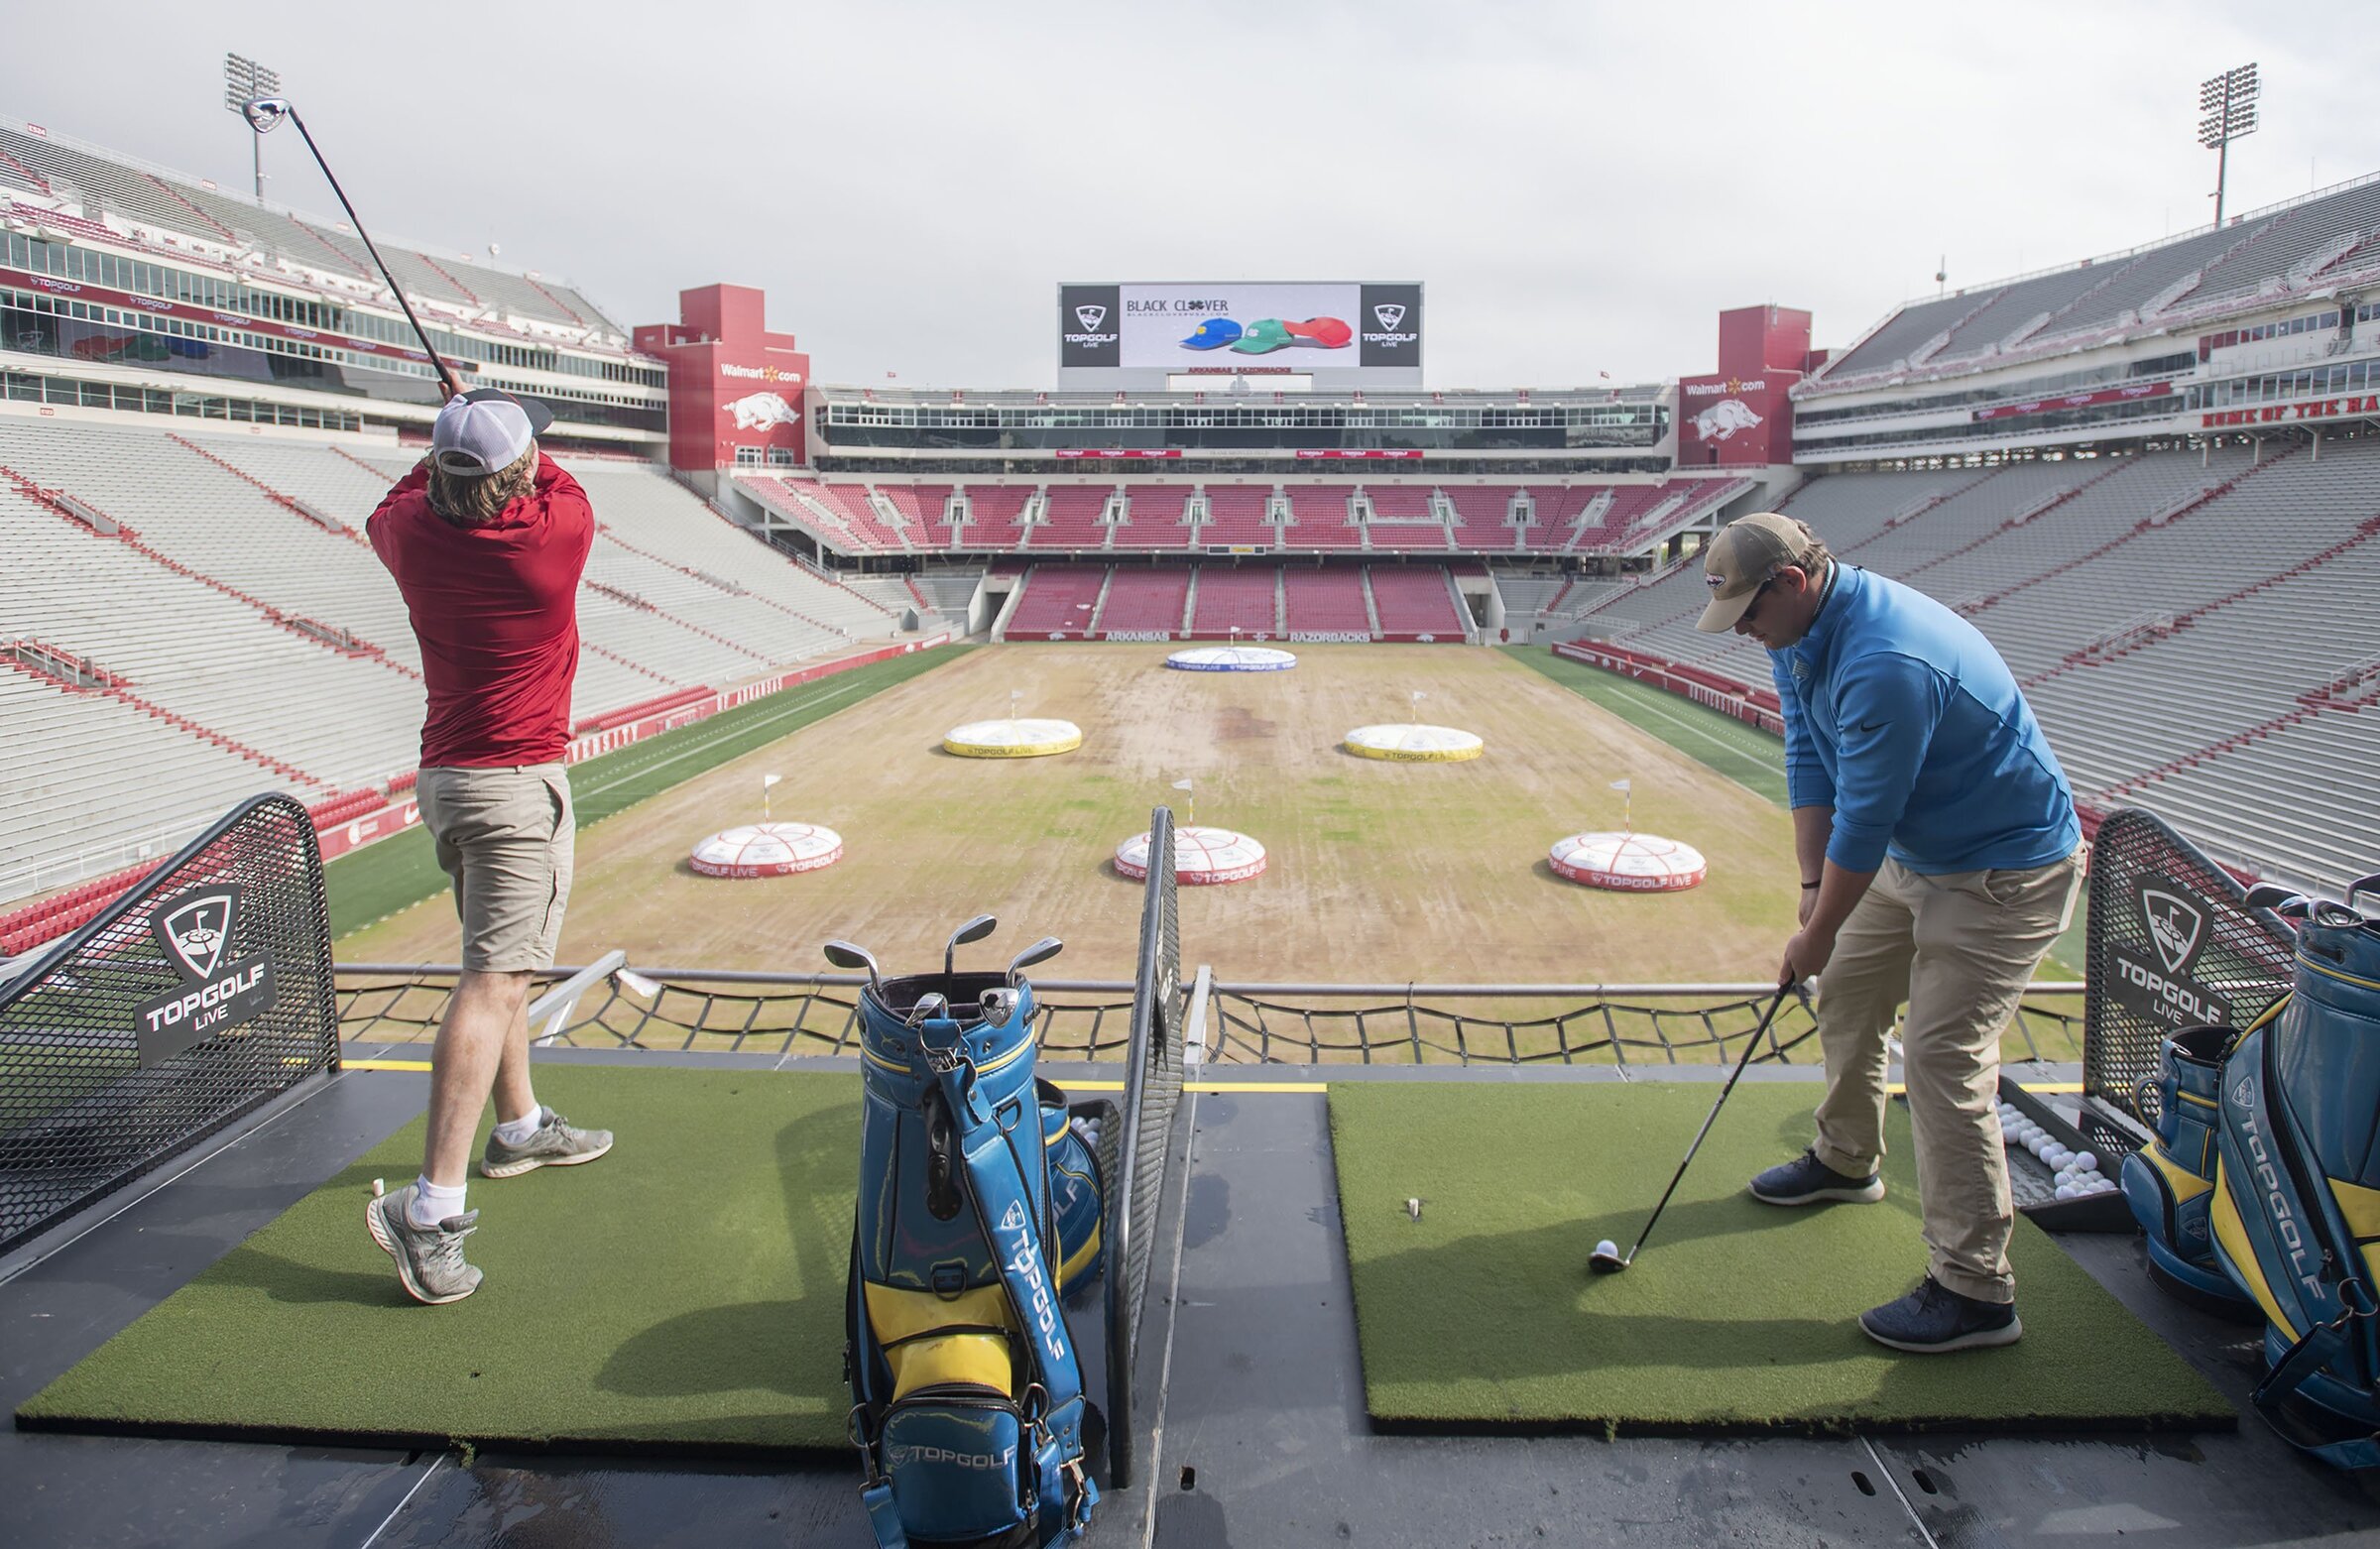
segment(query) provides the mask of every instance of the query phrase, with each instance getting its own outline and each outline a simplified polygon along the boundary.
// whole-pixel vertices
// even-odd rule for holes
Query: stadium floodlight
[[[287,98],[269,95],[252,98],[241,103],[239,109],[259,140],[286,121],[295,124],[305,144],[416,335],[434,372],[448,396],[461,393],[461,381],[439,355],[360,220],[296,108]]]
[[[2202,147],[2218,151],[2217,186],[2212,195],[2216,202],[2214,222],[2218,229],[2222,224],[2227,173],[2227,144],[2254,131],[2259,125],[2257,102],[2260,92],[2257,63],[2251,62],[2206,79],[2201,86],[2199,141]]]
[[[225,108],[231,112],[245,116],[246,105],[255,99],[278,97],[282,84],[277,71],[242,56],[227,52],[224,57]],[[261,141],[252,141],[252,163],[255,196],[262,203]]]

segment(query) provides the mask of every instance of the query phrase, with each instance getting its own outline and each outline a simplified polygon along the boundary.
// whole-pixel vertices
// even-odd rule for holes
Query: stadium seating
[[[2064,350],[2080,339],[2147,329],[2242,298],[2279,297],[2351,266],[2345,262],[2380,224],[2380,182],[2369,181],[2242,216],[2232,223],[2057,271],[1905,304],[1824,367],[1821,382],[1844,384],[1898,370],[1947,366],[2028,350]]]
[[[1509,552],[1519,545],[1520,534],[1508,521],[1512,494],[1510,487],[1449,486],[1444,491],[1455,513],[1453,545],[1466,551]]]
[[[1118,568],[1108,584],[1105,600],[1100,609],[1095,628],[1104,635],[1120,632],[1179,632],[1183,627],[1191,573],[1186,567],[1177,566],[1153,570]]]
[[[1266,520],[1274,493],[1273,485],[1210,483],[1204,487],[1211,520],[1199,530],[1198,542],[1208,545],[1241,544],[1272,545],[1280,539],[1276,528]]]
[[[962,490],[970,517],[957,545],[969,548],[1012,548],[1020,545],[1025,536],[1021,519],[1035,491],[1032,486],[990,486],[969,484]]]
[[[0,645],[23,641],[93,664],[121,681],[78,691],[20,667],[0,667],[13,739],[0,757],[0,900],[126,863],[144,841],[161,855],[241,795],[281,785],[311,800],[384,781],[415,764],[424,696],[417,650],[404,605],[363,536],[364,520],[414,454],[274,436],[183,435],[160,429],[0,417]],[[565,458],[591,499],[599,525],[578,606],[583,647],[571,704],[574,725],[689,687],[740,683],[774,667],[893,632],[897,610],[817,576],[757,541],[668,478],[633,461]],[[75,520],[26,486],[61,495],[119,528],[112,536]]]
[[[1005,626],[1010,639],[1042,639],[1087,638],[1109,571],[1104,564],[1037,564],[1029,573]]]
[[[1465,617],[1449,584],[1448,572],[1438,565],[1412,567],[1372,566],[1366,572],[1380,631],[1388,635],[1431,634],[1442,640],[1462,638],[1466,632]]]
[[[1349,490],[1343,486],[1287,485],[1284,490],[1290,506],[1291,520],[1278,540],[1285,547],[1301,549],[1362,547],[1363,532],[1350,522]]]
[[[1116,491],[1107,485],[1052,485],[1045,491],[1043,520],[1027,530],[1029,548],[1079,550],[1104,547],[1109,530],[1101,521]]]
[[[1294,568],[1282,571],[1285,628],[1291,633],[1312,632],[1361,635],[1368,639],[1375,627],[1368,608],[1361,569],[1336,565],[1320,569]]]
[[[1193,631],[1201,636],[1225,636],[1236,629],[1250,636],[1279,637],[1283,629],[1280,607],[1282,572],[1272,567],[1224,568],[1210,564],[1199,571],[1193,606]]]
[[[1188,485],[1126,485],[1128,522],[1114,530],[1111,546],[1118,548],[1182,550],[1192,542],[1192,531],[1186,524],[1187,501],[1191,491]]]
[[[2371,865],[2369,835],[2380,830],[2375,783],[2347,772],[2371,769],[2380,707],[2332,704],[2323,689],[2375,661],[2372,598],[2380,597],[2380,437],[2355,437],[2256,456],[2236,445],[2112,457],[2018,461],[1991,468],[1826,476],[1801,487],[1783,509],[1809,523],[1844,560],[1890,574],[1967,612],[2018,674],[2082,799],[2098,807],[2131,800],[2153,806],[2225,860],[2303,884],[2336,884]],[[1764,688],[1769,680],[1767,654],[1751,643],[1691,628],[1703,602],[1699,563],[1689,561],[1585,613],[1585,633]]]

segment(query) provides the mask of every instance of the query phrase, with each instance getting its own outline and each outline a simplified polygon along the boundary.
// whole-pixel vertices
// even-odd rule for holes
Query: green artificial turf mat
[[[473,1297],[434,1308],[411,1302],[363,1221],[372,1178],[398,1188],[417,1173],[424,1126],[418,1119],[247,1240],[19,1409],[25,1427],[418,1445],[448,1442],[717,1454],[843,1450],[848,1397],[840,1368],[860,1112],[858,1076],[545,1065],[536,1071],[539,1099],[583,1125],[615,1130],[615,1150],[592,1163],[470,1183],[468,1202],[481,1216],[466,1252],[486,1277]]]
[[[2040,1231],[2020,1216],[2012,1249],[2024,1336],[2016,1346],[1931,1357],[1892,1354],[1859,1333],[1856,1314],[1908,1291],[1926,1266],[1906,1110],[1891,1104],[1884,1203],[1780,1209],[1750,1199],[1744,1180],[1809,1143],[1815,1084],[1744,1084],[1733,1093],[1645,1250],[1626,1272],[1592,1276],[1586,1264],[1597,1240],[1611,1238],[1625,1253],[1720,1089],[1701,1083],[1453,1084],[1332,1082],[1328,1102],[1369,1414],[1412,1429],[1514,1427],[1604,1429],[1607,1434],[1922,1429],[2230,1428],[2234,1408]]]

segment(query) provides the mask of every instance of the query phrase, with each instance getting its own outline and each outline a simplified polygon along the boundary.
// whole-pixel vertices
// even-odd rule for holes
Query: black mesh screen
[[[2088,900],[2087,969],[2082,1064],[2085,1097],[2144,1124],[2154,1121],[2155,1093],[2139,1091],[2157,1072],[2161,1039],[2178,1026],[2210,1023],[2243,1026],[2293,983],[2292,938],[2274,915],[2245,907],[2243,886],[2154,814],[2125,808],[2104,820],[2092,845]],[[2089,1137],[2116,1152],[2133,1149],[2138,1138],[2085,1108],[2083,1129]]]
[[[1147,874],[1116,1170],[1110,1177],[1106,1224],[1109,1395],[1108,1427],[1111,1483],[1120,1488],[1131,1484],[1133,1467],[1132,1383],[1161,1197],[1184,1084],[1184,1014],[1172,813],[1162,805],[1152,812]]]
[[[238,1115],[337,1060],[336,1008],[320,863],[313,825],[298,801],[276,793],[249,799],[74,934],[38,954],[0,989],[0,1251],[12,1247],[65,1213],[129,1181]]]

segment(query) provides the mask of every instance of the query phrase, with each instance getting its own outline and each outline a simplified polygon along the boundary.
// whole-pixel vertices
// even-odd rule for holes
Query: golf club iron
[[[949,1002],[947,997],[938,992],[927,992],[919,997],[905,1019],[904,1026],[914,1028],[931,1013],[947,1017],[949,1013]]]
[[[1802,989],[1797,983],[1780,986],[1697,1134],[1644,1227],[1624,1257],[1598,1251],[1590,1255],[1589,1267],[1595,1273],[1614,1273],[1628,1268],[1650,1235],[1736,1083],[1762,1041],[1788,995]],[[1809,1005],[1806,990],[1801,995],[1806,1009]]]
[[[461,382],[440,357],[390,271],[294,105],[285,97],[261,97],[244,102],[241,112],[253,131],[260,136],[274,131],[285,119],[295,124],[317,165],[417,338],[443,388],[450,394],[461,392]]]
[[[1052,958],[1062,950],[1063,944],[1059,938],[1051,936],[1042,938],[1024,949],[1012,960],[1006,973],[1009,990],[1013,993],[1019,975],[1024,968]]]
[[[868,975],[871,987],[881,1002],[883,995],[883,986],[879,966],[874,956],[865,949],[846,941],[832,940],[825,945],[824,953],[829,962],[837,967],[847,969],[864,968]]]
[[[960,925],[952,934],[946,944],[944,973],[947,978],[954,973],[955,953],[958,946],[982,940],[997,928],[997,918],[989,913],[977,915]]]

